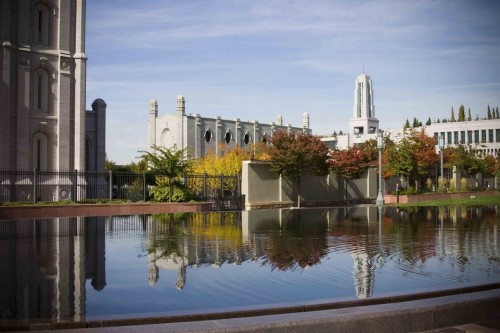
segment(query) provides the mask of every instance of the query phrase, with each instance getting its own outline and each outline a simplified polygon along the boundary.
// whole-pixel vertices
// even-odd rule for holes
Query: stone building
[[[105,170],[105,131],[106,103],[100,99],[95,100],[90,111],[86,111],[86,67],[87,59],[85,53],[85,0],[1,0],[0,5],[0,146],[0,169],[17,170],[24,169],[57,170]]]
[[[209,150],[215,150],[218,155],[220,154],[220,145],[224,144],[230,148],[237,146],[247,150],[253,145],[260,142],[266,143],[276,130],[281,129],[289,131],[311,133],[309,126],[310,122],[308,113],[304,113],[302,127],[294,127],[289,124],[283,126],[283,120],[281,116],[277,117],[276,123],[264,124],[256,120],[252,121],[242,121],[238,118],[231,120],[223,119],[218,116],[214,118],[203,117],[199,114],[192,115],[186,115],[185,100],[184,96],[177,96],[176,113],[158,116],[158,104],[155,99],[151,99],[149,110],[148,133],[148,145],[151,150],[153,145],[170,148],[175,146],[179,149],[187,149],[190,156],[194,158],[203,157]]]

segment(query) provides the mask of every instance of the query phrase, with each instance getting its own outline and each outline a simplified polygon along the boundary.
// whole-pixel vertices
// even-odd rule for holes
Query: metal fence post
[[[143,170],[143,201],[145,202],[147,201],[146,194],[146,174]]]
[[[223,173],[221,173],[220,178],[220,197],[223,197],[223,177],[224,177]]]
[[[241,183],[240,175],[241,174],[237,173],[237,196],[240,196],[241,190],[241,185],[240,181]]]
[[[203,175],[203,200],[206,200],[207,196],[206,185],[206,172],[204,172]]]
[[[78,172],[76,168],[73,175],[73,190],[72,201],[75,202],[77,201],[77,185],[78,179],[77,181]]]
[[[113,199],[113,174],[112,170],[109,170],[109,201],[111,202]]]
[[[37,202],[37,189],[38,175],[38,171],[37,169],[33,169],[33,203],[36,204]]]

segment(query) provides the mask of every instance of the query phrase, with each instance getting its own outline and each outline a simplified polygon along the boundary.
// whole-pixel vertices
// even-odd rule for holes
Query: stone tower
[[[1,0],[0,5],[0,76],[2,80],[0,90],[0,169],[35,169],[84,170],[89,159],[85,157],[87,149],[97,149],[96,145],[86,133],[86,126],[95,126],[94,130],[98,127],[100,131],[105,130],[92,122],[86,122],[86,69],[87,59],[85,53],[85,0]]]
[[[379,121],[375,117],[375,111],[373,89],[371,77],[363,73],[356,78],[355,82],[354,95],[353,116],[350,121],[349,125],[350,145],[360,143],[376,134],[379,127]]]

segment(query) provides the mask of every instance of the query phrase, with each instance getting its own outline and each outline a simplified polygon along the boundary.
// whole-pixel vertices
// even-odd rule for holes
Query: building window
[[[245,145],[248,145],[250,143],[251,137],[250,139],[250,135],[247,131],[247,133],[245,133],[244,137],[244,141]]]
[[[46,135],[42,133],[37,133],[33,139],[33,144],[32,148],[33,154],[32,153],[33,159],[33,168],[39,170],[48,170],[48,140]]]
[[[461,131],[460,134],[460,143],[463,144],[465,143],[465,131]]]
[[[475,130],[474,133],[474,143],[477,143],[475,144],[479,143],[479,130]]]
[[[488,141],[489,143],[493,143],[494,141],[493,133],[493,129],[489,129],[488,132]]]
[[[481,142],[484,143],[486,142],[486,130],[481,130]]]
[[[88,170],[95,171],[92,167],[91,169],[91,164],[92,148],[90,139],[87,137],[86,136],[85,143],[85,170],[90,171]]]
[[[468,139],[467,143],[470,144],[473,142],[472,137],[472,131],[467,131],[468,133]]]
[[[496,142],[500,142],[500,129],[496,129]]]
[[[35,43],[47,46],[49,45],[50,37],[50,12],[48,7],[41,4],[36,7],[34,21],[35,19],[34,30],[34,41]]]
[[[34,74],[34,81],[33,83],[34,87],[33,102],[34,110],[37,112],[41,112],[48,113],[49,109],[49,77],[48,72],[43,69],[38,69]]]
[[[448,145],[452,144],[452,132],[447,132],[447,143]]]
[[[225,134],[225,137],[224,138],[226,143],[229,144],[232,139],[232,133],[229,131],[228,130]]]
[[[453,133],[454,138],[453,136],[453,142],[454,144],[458,144],[458,132],[456,131],[454,132]]]
[[[212,139],[212,131],[209,129],[208,128],[205,132],[204,137],[207,143],[210,143]]]

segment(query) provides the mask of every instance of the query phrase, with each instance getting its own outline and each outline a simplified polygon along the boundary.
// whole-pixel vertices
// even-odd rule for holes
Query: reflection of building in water
[[[369,297],[373,295],[375,274],[375,267],[371,258],[366,254],[353,254],[353,274],[354,283],[356,291],[356,296],[359,298],[364,298]]]
[[[9,255],[2,258],[0,262],[0,284],[2,288],[0,295],[0,319],[21,319],[36,318],[58,320],[68,319],[77,320],[84,320],[86,295],[85,280],[90,278],[95,289],[100,290],[106,285],[104,259],[104,218],[59,218],[57,219],[9,221],[0,221],[0,243],[8,248]]]

